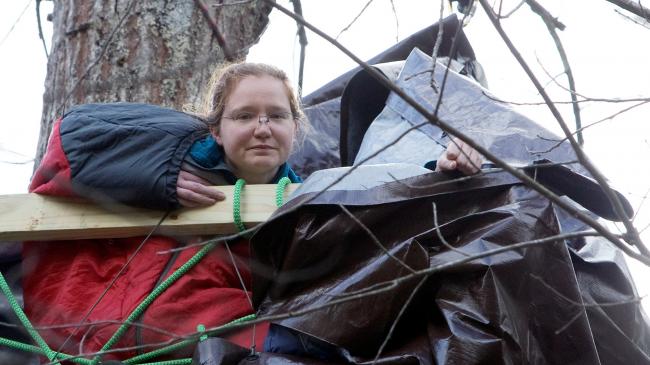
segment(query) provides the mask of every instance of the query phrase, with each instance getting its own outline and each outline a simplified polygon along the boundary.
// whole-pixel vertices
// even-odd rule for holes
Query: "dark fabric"
[[[208,132],[204,123],[184,113],[148,104],[115,103],[113,104],[92,104],[77,106],[64,116],[60,129],[61,140],[66,157],[70,164],[72,186],[76,194],[97,201],[116,201],[149,208],[166,209],[179,207],[176,197],[176,182],[181,162],[194,141]]]
[[[366,190],[310,193],[298,197],[283,206],[252,238],[253,258],[266,271],[253,273],[254,299],[261,313],[271,315],[313,309],[309,314],[292,316],[276,323],[311,338],[339,347],[336,353],[346,355],[345,362],[358,364],[371,362],[402,308],[404,312],[378,361],[383,364],[565,364],[648,363],[650,359],[650,331],[647,319],[637,301],[629,301],[637,296],[620,254],[602,239],[558,240],[463,262],[464,255],[451,249],[447,245],[470,255],[585,228],[558,211],[552,203],[505,173],[497,172],[450,184],[446,174],[432,173],[386,184]],[[384,286],[388,290],[321,309],[316,308],[355,293]],[[433,269],[418,289],[420,278],[407,279],[391,287],[385,284],[395,279],[406,277],[410,270]],[[378,243],[340,208],[344,204],[378,239]],[[621,303],[613,308],[593,305],[600,302]],[[435,228],[433,212],[435,202],[439,229]],[[383,245],[394,257],[387,256],[378,244]],[[395,261],[399,259],[411,269]]]

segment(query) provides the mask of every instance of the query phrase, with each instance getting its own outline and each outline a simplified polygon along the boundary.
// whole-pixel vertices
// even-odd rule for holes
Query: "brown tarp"
[[[411,270],[436,269],[408,302],[420,278],[407,280],[379,293],[276,322],[337,346],[340,363],[370,363],[402,308],[406,309],[380,358],[380,364],[639,364],[650,362],[648,326],[621,256],[610,244],[599,238],[562,239],[484,257],[455,265],[449,265],[466,257],[515,244],[584,229],[582,224],[560,211],[548,200],[503,172],[493,172],[461,182],[444,183],[451,178],[446,174],[432,173],[385,184],[366,190],[344,190],[305,194],[291,201],[254,235],[252,243],[258,267],[254,281],[255,300],[262,314],[269,315],[301,311],[374,288],[410,274]],[[371,236],[339,206],[344,206],[374,234],[391,256],[385,254]],[[439,228],[434,224],[434,202]],[[297,363],[312,363],[305,358]]]

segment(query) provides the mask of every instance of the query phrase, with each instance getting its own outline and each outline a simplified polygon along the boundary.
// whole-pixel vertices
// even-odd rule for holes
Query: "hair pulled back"
[[[298,133],[302,138],[309,129],[309,125],[295,92],[286,73],[282,70],[272,65],[261,63],[255,63],[243,62],[239,63],[227,64],[217,69],[212,75],[209,82],[208,88],[198,112],[212,130],[219,129],[225,106],[230,95],[240,81],[247,77],[253,76],[257,77],[266,76],[270,76],[283,82],[288,98],[293,119],[296,121]]]

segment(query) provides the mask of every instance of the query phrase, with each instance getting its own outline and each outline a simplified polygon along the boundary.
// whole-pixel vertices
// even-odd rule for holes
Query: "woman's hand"
[[[214,204],[225,199],[223,192],[214,189],[208,181],[189,172],[181,170],[177,182],[177,195],[180,205],[187,207],[202,207]]]
[[[483,158],[475,149],[468,145],[458,138],[454,138],[449,144],[447,148],[437,160],[436,171],[449,171],[458,170],[466,175],[472,175],[479,172],[482,164]]]

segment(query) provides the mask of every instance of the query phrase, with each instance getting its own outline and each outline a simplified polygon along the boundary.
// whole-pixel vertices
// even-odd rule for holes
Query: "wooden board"
[[[19,194],[17,195],[0,195],[0,241],[49,240],[85,239],[94,238],[114,238],[147,235],[163,216],[163,211],[134,208],[119,204],[111,204],[99,205],[77,200],[31,194]],[[219,186],[218,189],[224,192],[227,199],[210,207],[193,209],[185,208],[172,212],[157,230],[155,234],[170,235],[227,234],[238,232],[233,222],[232,201],[234,186]],[[263,222],[276,210],[275,201],[275,185],[246,185],[243,189],[241,199],[241,219],[247,227]],[[285,197],[297,189],[300,184],[290,184],[285,191]]]

